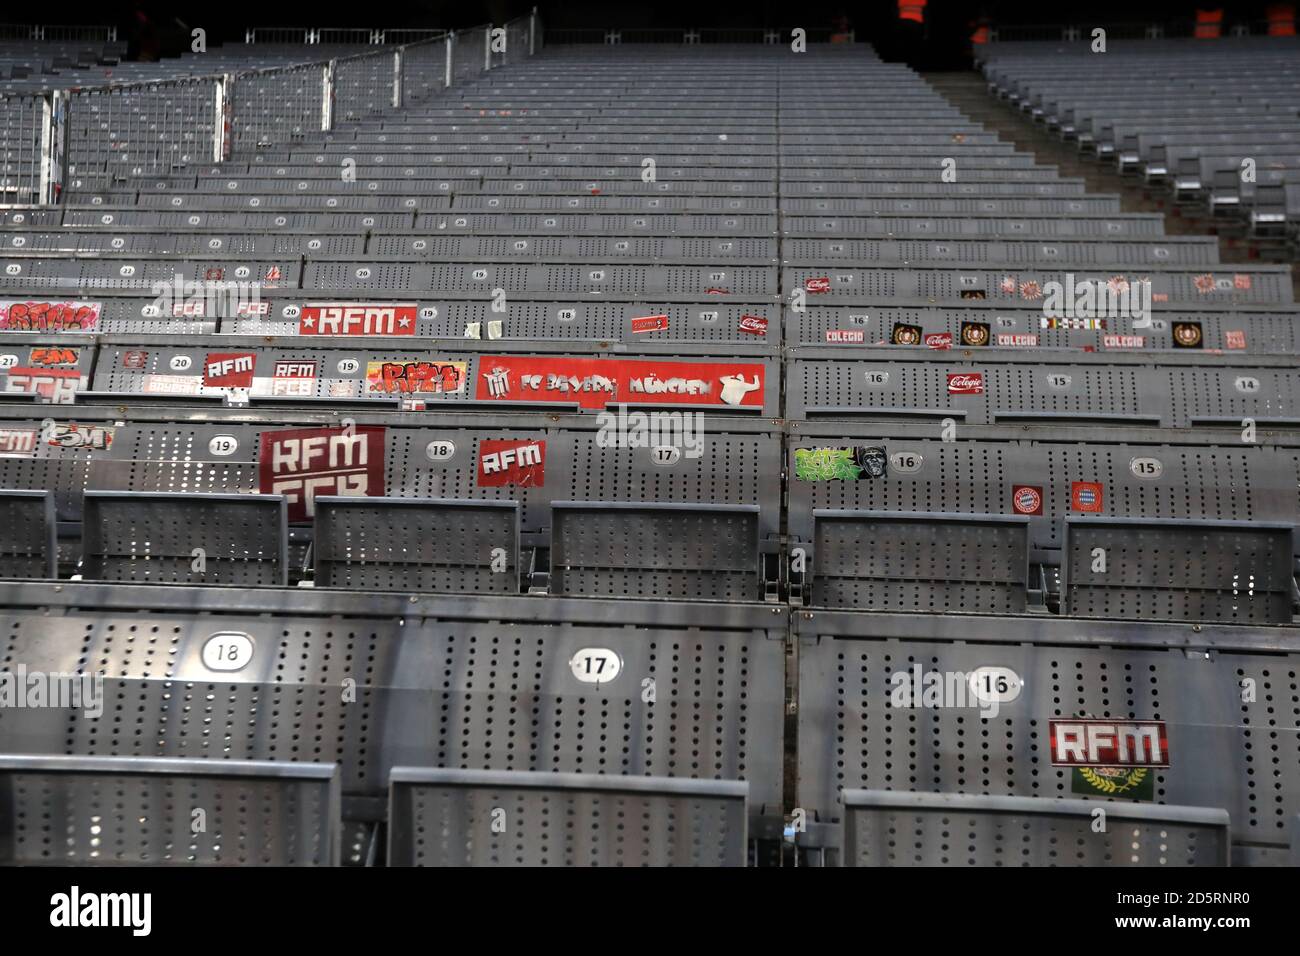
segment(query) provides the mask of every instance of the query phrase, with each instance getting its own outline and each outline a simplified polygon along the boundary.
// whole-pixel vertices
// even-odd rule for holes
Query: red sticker
[[[606,358],[494,355],[480,359],[474,398],[487,401],[574,402],[585,408],[600,409],[611,403],[637,403],[761,407],[764,403],[766,369],[762,364]]]
[[[416,304],[365,304],[320,303],[304,305],[299,322],[299,334],[327,336],[373,336],[414,335],[416,330],[417,308]]]
[[[932,349],[950,349],[952,345],[953,337],[951,332],[925,334],[924,341],[926,346]]]
[[[827,330],[826,334],[826,341],[830,343],[863,343],[865,340],[865,330]]]
[[[511,440],[483,439],[480,443],[477,471],[477,485],[487,487],[497,487],[510,485],[524,487],[540,487],[544,485],[545,452],[546,442],[542,440]]]
[[[631,332],[635,334],[656,331],[666,331],[669,326],[668,315],[650,315],[652,316],[632,317],[631,322]]]
[[[984,385],[982,373],[973,372],[971,373],[947,373],[947,389],[949,394],[984,394]]]
[[[124,368],[136,369],[140,369],[146,366],[148,359],[148,352],[144,351],[128,351],[122,354],[122,364]]]
[[[1246,336],[1244,330],[1224,330],[1225,348],[1238,350],[1247,348]]]
[[[1012,492],[1012,501],[1014,513],[1022,515],[1039,516],[1043,515],[1043,498],[1041,486],[1014,485]]]
[[[253,381],[256,353],[210,353],[205,357],[203,371],[203,382],[205,386],[216,387],[251,388]]]
[[[1087,513],[1101,513],[1103,509],[1103,484],[1098,482],[1086,482],[1076,481],[1071,484],[1071,508],[1075,511]]]
[[[829,292],[830,288],[830,282],[828,277],[817,277],[807,279],[805,283],[805,288],[807,292],[814,294],[821,294]]]
[[[351,429],[337,428],[306,428],[260,432],[259,491],[264,494],[281,494],[287,497],[289,522],[306,522],[314,513],[314,499],[318,496],[383,496],[385,492],[385,428],[381,426],[357,426]]]
[[[768,319],[764,317],[745,314],[740,317],[739,324],[739,330],[746,333],[757,335],[766,335],[768,327]]]
[[[1234,288],[1240,290],[1249,290],[1252,286],[1252,277],[1248,274],[1233,274],[1233,280]]]
[[[44,300],[38,301],[0,300],[0,331],[82,332],[95,330],[101,315],[101,303]]]
[[[1170,767],[1169,744],[1165,722],[1155,720],[1115,720],[1065,718],[1049,720],[1052,766],[1114,767]]]

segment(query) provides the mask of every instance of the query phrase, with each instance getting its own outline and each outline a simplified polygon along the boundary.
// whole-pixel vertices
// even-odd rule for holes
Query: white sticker
[[[210,440],[208,445],[209,453],[215,456],[228,456],[235,453],[239,446],[238,440],[234,436],[228,435],[219,435],[214,437]]]
[[[192,366],[193,362],[192,358],[187,355],[176,355],[171,358],[170,363],[170,368],[174,371],[186,371]]]
[[[920,471],[924,456],[918,453],[909,451],[894,452],[890,457],[890,465],[895,472],[903,474],[913,474]]]
[[[1248,376],[1239,376],[1234,381],[1234,386],[1239,393],[1246,394],[1254,394],[1259,392],[1261,386],[1260,381],[1256,378]]]
[[[359,361],[353,358],[340,359],[337,365],[337,371],[341,374],[355,374],[359,369],[360,365]]]
[[[869,370],[865,372],[866,382],[868,386],[881,387],[888,383],[890,375],[889,371],[875,370]]]
[[[1130,471],[1136,477],[1143,480],[1154,480],[1160,478],[1163,473],[1163,465],[1161,461],[1153,457],[1134,457],[1130,463]]]
[[[212,635],[205,643],[201,654],[203,665],[210,670],[219,671],[237,671],[243,669],[252,659],[254,646],[251,638],[248,634],[240,632],[220,632]]]
[[[654,465],[661,467],[668,467],[674,465],[680,460],[681,454],[680,449],[674,446],[666,445],[660,445],[651,448],[651,460]]]
[[[1062,373],[1047,373],[1046,379],[1049,386],[1054,389],[1061,390],[1069,388],[1072,381],[1072,376]]]
[[[1018,698],[1023,687],[1021,679],[1014,670],[1001,666],[984,666],[978,668],[969,675],[968,680],[969,686],[974,697],[981,702],[1005,704],[1013,701]]]
[[[450,459],[454,456],[456,448],[454,442],[447,440],[433,440],[428,443],[425,450],[426,456],[430,461],[445,461]]]
[[[20,358],[14,354],[5,354],[0,356],[0,369],[8,369],[17,366]]]
[[[621,671],[622,663],[618,655],[612,650],[601,648],[582,648],[569,661],[572,673],[580,681],[586,683],[606,683],[615,679]]]

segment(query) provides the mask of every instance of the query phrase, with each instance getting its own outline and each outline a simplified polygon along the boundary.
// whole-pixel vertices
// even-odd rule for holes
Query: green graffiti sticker
[[[858,448],[820,448],[795,450],[795,479],[802,481],[854,481],[884,476],[887,465],[886,450],[882,447],[870,446]]]

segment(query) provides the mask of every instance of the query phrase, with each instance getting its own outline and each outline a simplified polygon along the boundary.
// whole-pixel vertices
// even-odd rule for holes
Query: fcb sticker
[[[891,340],[892,344],[910,346],[919,345],[922,340],[922,328],[919,326],[900,323],[894,323],[892,331]]]
[[[1172,344],[1177,348],[1201,348],[1203,341],[1202,327],[1200,323],[1194,322],[1176,322],[1172,324],[1171,331]]]
[[[1074,481],[1071,486],[1071,507],[1073,511],[1085,513],[1101,513],[1103,509],[1103,483],[1095,482]]]
[[[854,448],[820,448],[795,450],[795,479],[801,481],[852,481],[882,477],[886,473],[888,458],[886,449],[880,445]]]
[[[1039,516],[1043,515],[1043,496],[1041,486],[1014,485],[1012,491],[1012,498],[1013,512],[1018,515]]]
[[[989,323],[971,322],[962,322],[960,328],[961,341],[963,346],[980,347],[988,345],[990,340],[990,327]]]

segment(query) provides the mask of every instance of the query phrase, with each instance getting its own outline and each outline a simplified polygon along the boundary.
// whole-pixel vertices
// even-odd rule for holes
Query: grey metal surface
[[[175,588],[126,585],[0,583],[0,658],[31,672],[101,675],[105,712],[99,719],[61,708],[0,708],[0,753],[271,760],[288,763],[339,763],[348,819],[380,819],[391,767],[402,766],[640,775],[748,781],[751,817],[770,821],[781,814],[785,614],[780,608],[756,605],[368,593],[320,589]],[[620,662],[616,674],[598,684],[578,679],[573,662],[581,650]],[[223,669],[216,650],[234,643],[247,651]]]
[[[1092,806],[1083,801],[944,793],[932,794],[874,790],[844,790],[841,795],[844,806],[842,861],[843,866],[1229,866],[1231,845],[1228,814],[1221,809],[1105,804],[1105,828],[1098,832]]]
[[[288,578],[286,499],[280,495],[87,491],[84,497],[82,524],[83,535],[81,573],[85,579],[154,584],[216,584],[240,587],[287,584]]]
[[[812,602],[814,606],[947,613],[1020,613],[1025,610],[1029,583],[1027,518],[1007,515],[954,515],[935,512],[876,512],[837,510],[813,510]]]
[[[798,643],[799,787],[797,802],[815,820],[839,822],[838,790],[863,789],[1087,800],[1084,806],[1128,806],[1097,790],[1075,791],[1070,768],[1051,766],[1048,720],[1072,716],[1165,721],[1170,767],[1144,771],[1156,804],[1223,808],[1231,818],[1234,862],[1282,863],[1300,791],[1300,767],[1288,755],[1300,745],[1295,720],[1298,705],[1290,686],[1299,665],[1291,629],[1092,621],[1085,630],[1069,619],[908,615],[806,610],[792,615]],[[942,706],[895,707],[895,674],[970,675],[982,667],[1010,668],[1023,683],[1019,695],[992,711],[971,697]]]
[[[762,596],[759,550],[760,534],[759,509],[752,505],[556,501],[552,503],[551,591],[559,595],[618,596],[680,600],[760,600]]]
[[[446,591],[465,594],[519,592],[519,552],[520,504],[516,501],[491,501],[384,498],[316,497],[312,562],[316,586],[375,591]]]
[[[1250,624],[1290,624],[1296,593],[1294,574],[1294,526],[1252,522],[1158,521],[1139,518],[1125,519],[1083,515],[1065,518],[1062,563],[1062,612],[1073,616],[1155,620],[1182,620]]]
[[[0,577],[19,579],[37,579],[57,577],[58,557],[54,496],[50,490],[26,490],[0,489]]]
[[[593,774],[433,770],[397,767],[390,776],[388,864],[394,866],[744,866],[747,859],[748,783],[660,777],[616,777]]]
[[[19,756],[0,754],[0,863],[9,866],[91,865],[330,866],[340,865],[340,778],[337,764],[285,764],[271,761],[179,759],[118,756]]]

